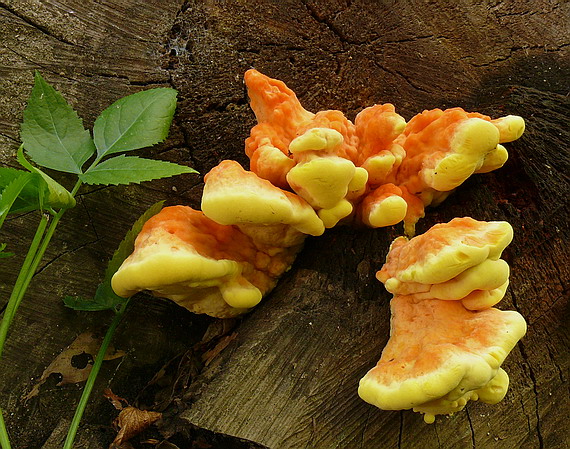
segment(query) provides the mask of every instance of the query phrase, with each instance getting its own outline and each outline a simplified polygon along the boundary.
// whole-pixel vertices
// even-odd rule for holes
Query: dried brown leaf
[[[83,382],[87,379],[92,368],[93,362],[101,344],[101,339],[96,337],[91,333],[82,333],[66,348],[56,357],[44,371],[42,375],[28,395],[24,396],[26,401],[39,394],[40,388],[45,382],[51,374],[56,373],[61,375],[61,379],[57,386],[66,384]],[[118,351],[110,347],[107,352],[104,360],[110,360],[122,357],[127,353],[123,351]],[[76,367],[77,357],[84,357],[83,363]]]
[[[103,397],[109,400],[114,407],[118,410],[122,410],[126,407],[130,405],[129,404],[127,400],[117,395],[109,388],[106,388],[103,393]]]
[[[120,448],[133,437],[145,430],[161,418],[162,414],[157,412],[141,410],[134,407],[130,406],[123,409],[116,420],[116,424],[120,429],[115,439],[109,449],[116,449]]]

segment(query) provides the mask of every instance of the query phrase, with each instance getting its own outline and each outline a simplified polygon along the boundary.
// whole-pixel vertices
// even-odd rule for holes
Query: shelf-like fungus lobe
[[[499,310],[491,307],[501,300],[508,284],[509,266],[499,257],[514,235],[511,226],[505,222],[482,222],[469,218],[457,218],[448,223],[436,225],[425,233],[409,240],[401,236],[393,242],[383,267],[377,274],[378,278],[394,296],[391,302],[391,329],[390,338],[377,365],[360,381],[359,394],[365,401],[387,410],[410,409],[424,414],[425,422],[433,422],[436,414],[450,414],[462,409],[470,399],[491,403],[500,402],[508,389],[508,374],[500,367],[506,357],[526,331],[525,319],[517,312]]]

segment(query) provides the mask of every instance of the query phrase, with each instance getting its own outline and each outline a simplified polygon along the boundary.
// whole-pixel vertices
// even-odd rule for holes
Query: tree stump
[[[79,112],[89,128],[100,111],[121,96],[151,87],[168,86],[179,90],[179,105],[169,139],[163,145],[141,152],[146,156],[190,164],[203,175],[223,159],[234,159],[248,167],[242,144],[255,122],[241,78],[250,66],[288,83],[308,110],[340,109],[352,120],[358,111],[373,104],[391,102],[406,120],[425,109],[457,106],[495,116],[514,114],[524,116],[528,128],[521,139],[508,145],[509,161],[501,170],[471,178],[438,208],[428,210],[417,233],[458,216],[511,222],[516,236],[504,255],[511,267],[511,285],[499,308],[519,310],[529,324],[528,333],[503,364],[512,381],[506,398],[497,405],[471,404],[463,411],[428,426],[417,413],[381,411],[361,401],[356,394],[359,379],[376,363],[389,335],[389,295],[373,275],[382,266],[390,241],[403,232],[401,226],[375,230],[339,228],[308,241],[291,270],[255,311],[225,327],[217,320],[188,313],[169,302],[139,294],[115,338],[115,346],[128,354],[104,365],[80,433],[77,447],[107,447],[115,435],[110,423],[117,413],[101,394],[108,387],[132,403],[164,410],[164,423],[148,437],[189,448],[197,440],[212,447],[325,448],[561,448],[570,446],[568,419],[570,412],[568,373],[569,187],[570,3],[541,0],[517,2],[487,0],[483,2],[334,0],[158,1],[1,0],[0,5],[0,162],[14,167],[19,138],[19,123],[33,80],[33,70],[39,70]],[[79,313],[65,308],[60,298],[66,294],[92,295],[115,248],[135,219],[156,200],[199,207],[203,176],[183,175],[178,178],[124,187],[84,189],[79,196],[78,206],[67,214],[16,317],[0,368],[0,400],[15,448],[59,447],[83,385],[55,385],[62,379],[54,372],[33,399],[24,400],[48,364],[82,332],[103,333],[111,317],[105,313]],[[38,220],[32,213],[9,219],[0,236],[17,255],[0,263],[0,311],[4,307]],[[224,349],[213,358],[200,358],[203,350],[219,342]],[[202,337],[207,327],[223,329],[208,343]]]

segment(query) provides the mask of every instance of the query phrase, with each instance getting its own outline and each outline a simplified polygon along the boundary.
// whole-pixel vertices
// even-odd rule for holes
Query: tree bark
[[[570,3],[545,1],[396,1],[346,0],[158,1],[0,0],[0,163],[17,166],[14,155],[19,143],[19,125],[36,69],[66,97],[90,127],[98,113],[121,96],[151,87],[168,86],[179,90],[179,105],[168,142],[143,152],[144,156],[189,163],[203,174],[224,159],[234,159],[248,167],[242,144],[255,122],[242,81],[243,72],[251,67],[288,83],[308,110],[339,109],[352,119],[358,111],[373,104],[391,102],[406,120],[425,109],[459,106],[494,116],[523,115],[528,126],[522,139],[507,145],[510,161],[499,171],[473,177],[438,208],[428,210],[417,233],[457,216],[510,221],[516,237],[504,254],[511,267],[511,285],[499,308],[519,310],[529,324],[528,333],[503,364],[512,381],[507,396],[499,405],[469,404],[466,410],[428,427],[416,413],[381,411],[361,401],[356,393],[359,378],[376,363],[389,335],[389,295],[373,275],[382,266],[390,241],[402,233],[401,227],[373,230],[338,228],[308,241],[294,265],[264,302],[230,329],[238,335],[207,366],[199,357],[205,345],[196,345],[208,325],[215,326],[218,321],[188,313],[169,302],[139,295],[115,339],[115,347],[129,352],[124,358],[105,363],[86,419],[82,447],[103,447],[113,441],[112,419],[117,413],[100,395],[106,386],[133,403],[160,402],[147,385],[163,366],[172,371],[172,383],[161,388],[170,391],[159,407],[166,412],[162,439],[201,438],[217,447],[320,448],[477,448],[568,448],[567,418],[570,412],[568,374],[569,185]],[[159,199],[199,208],[202,185],[200,175],[185,175],[173,179],[124,187],[86,189],[80,194],[78,206],[66,215],[14,323],[0,369],[0,400],[15,446],[19,448],[57,447],[80,394],[81,385],[56,386],[58,376],[52,376],[34,399],[23,400],[47,365],[83,331],[103,332],[111,317],[104,313],[79,313],[64,308],[60,298],[66,294],[90,296],[122,236],[146,207]],[[5,304],[38,219],[31,213],[5,223],[1,237],[17,255],[0,263],[0,311]]]

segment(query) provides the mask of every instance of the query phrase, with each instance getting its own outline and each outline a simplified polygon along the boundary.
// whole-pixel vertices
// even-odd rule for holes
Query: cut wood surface
[[[78,313],[64,307],[61,298],[64,294],[92,295],[108,259],[135,219],[156,200],[199,207],[203,175],[223,159],[234,159],[247,166],[243,143],[255,121],[242,80],[244,71],[251,67],[288,83],[308,110],[340,109],[351,119],[366,106],[390,101],[406,120],[425,109],[459,106],[494,116],[523,115],[528,126],[521,140],[506,145],[511,158],[501,170],[471,178],[438,208],[428,210],[417,232],[457,216],[510,221],[516,236],[504,254],[511,267],[511,285],[499,308],[519,311],[528,320],[528,333],[503,364],[511,379],[509,393],[499,405],[469,404],[466,410],[428,426],[412,411],[386,412],[364,403],[356,394],[359,379],[376,363],[389,336],[389,295],[373,275],[382,266],[390,241],[403,232],[401,226],[375,230],[339,228],[309,240],[293,266],[263,303],[242,319],[228,322],[193,315],[167,301],[139,294],[128,312],[113,345],[128,355],[105,363],[79,435],[77,447],[107,447],[115,436],[111,423],[118,413],[101,394],[106,387],[135,405],[164,411],[164,421],[146,437],[189,448],[196,441],[216,447],[320,448],[569,448],[570,409],[568,324],[570,151],[570,3],[561,1],[398,1],[252,0],[248,2],[169,0],[60,1],[0,0],[0,162],[14,167],[23,110],[37,70],[63,94],[90,126],[99,112],[119,97],[151,87],[166,86],[179,90],[179,105],[168,141],[140,154],[189,164],[202,173],[125,187],[88,188],[79,195],[78,207],[67,213],[15,320],[0,367],[0,400],[15,448],[59,448],[83,385],[56,385],[61,378],[53,373],[34,398],[24,400],[49,364],[83,332],[103,333],[111,318],[107,313]],[[0,311],[4,307],[38,220],[32,213],[9,219],[0,236],[17,256],[0,261]],[[214,336],[202,337],[207,327]]]

